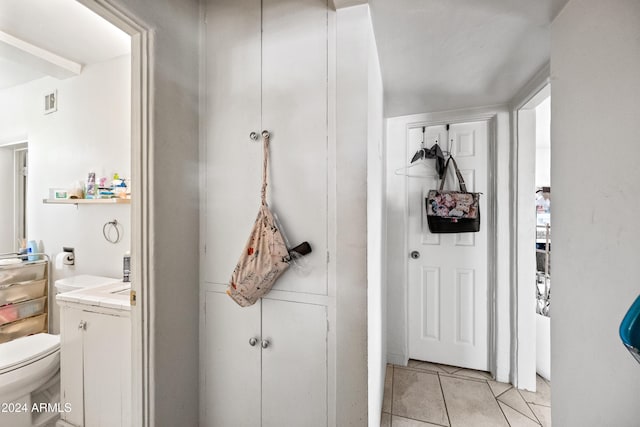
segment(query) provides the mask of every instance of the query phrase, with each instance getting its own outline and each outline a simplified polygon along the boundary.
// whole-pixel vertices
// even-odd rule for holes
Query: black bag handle
[[[463,177],[453,156],[449,156],[445,166],[444,173],[440,186],[439,191],[443,191],[449,165],[449,162],[452,161],[454,166],[456,175],[458,179],[460,191],[467,192],[466,185],[464,181]]]

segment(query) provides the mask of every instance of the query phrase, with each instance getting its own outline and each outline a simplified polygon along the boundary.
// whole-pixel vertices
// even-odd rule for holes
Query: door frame
[[[535,267],[534,249],[535,245],[535,228],[531,229],[535,224],[535,201],[530,190],[535,187],[535,160],[531,166],[531,158],[535,159],[535,112],[532,108],[551,93],[550,65],[546,64],[515,97],[511,107],[513,147],[511,161],[511,194],[514,212],[511,237],[512,281],[512,322],[515,335],[511,345],[512,375],[511,382],[515,387],[532,391],[536,391],[536,330],[534,281]],[[534,138],[529,137],[533,126]]]
[[[504,376],[500,377],[500,372],[505,371],[504,367],[498,365],[503,363],[503,358],[498,357],[504,344],[500,337],[498,329],[498,321],[500,309],[498,295],[498,251],[497,220],[498,178],[497,170],[499,121],[497,116],[504,111],[500,106],[493,108],[487,108],[453,111],[406,116],[389,119],[391,121],[402,123],[404,130],[402,143],[403,147],[403,163],[407,161],[406,145],[409,129],[440,125],[485,121],[487,125],[487,142],[488,146],[487,159],[488,174],[487,181],[493,197],[487,200],[487,212],[482,214],[488,230],[487,240],[488,258],[487,270],[488,334],[487,338],[489,370],[494,376],[504,380]],[[401,270],[404,295],[403,302],[405,328],[403,332],[404,346],[402,355],[389,352],[388,358],[391,363],[406,365],[409,357],[409,320],[408,263],[405,255],[409,253],[407,234],[408,212],[407,208],[408,196],[407,177],[402,182],[403,191],[402,224],[403,232],[401,247],[389,248],[389,255],[395,249],[396,257],[401,256],[403,264]],[[399,141],[393,141],[392,130],[393,126],[389,126],[388,147]],[[387,167],[389,171],[397,169],[398,165],[392,164],[394,159],[390,158]],[[393,220],[394,215],[389,211],[388,218]],[[388,269],[392,272],[397,269],[390,265]],[[390,292],[393,286],[389,286]]]
[[[131,182],[132,193],[136,195],[131,201],[131,239],[132,277],[131,288],[136,296],[136,302],[131,311],[132,335],[132,394],[131,417],[132,425],[145,427],[150,426],[151,415],[150,402],[150,385],[153,380],[153,360],[150,343],[151,332],[150,315],[151,300],[150,281],[151,259],[150,252],[151,194],[153,194],[153,182],[151,178],[150,154],[152,135],[152,115],[153,95],[152,86],[153,40],[152,31],[136,18],[125,12],[108,0],[75,0],[126,33],[131,37]]]
[[[28,142],[17,143],[13,149],[14,165],[14,225],[13,229],[14,233],[14,242],[27,235],[26,212],[26,198],[28,175],[28,166],[21,166],[21,163],[28,163],[28,149]],[[25,173],[25,168],[27,175]]]

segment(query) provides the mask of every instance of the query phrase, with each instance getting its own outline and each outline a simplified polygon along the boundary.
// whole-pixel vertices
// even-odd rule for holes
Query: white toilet
[[[4,405],[0,410],[0,426],[29,427],[36,425],[51,425],[59,416],[59,402],[60,339],[59,335],[40,333],[33,335],[19,338],[0,345],[0,404]]]

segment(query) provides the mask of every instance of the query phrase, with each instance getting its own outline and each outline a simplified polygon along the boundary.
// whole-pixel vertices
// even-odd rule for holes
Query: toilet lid
[[[44,333],[40,333],[34,335],[23,337],[4,343],[0,344],[0,374],[12,370],[40,359],[58,350],[60,343],[60,336]]]

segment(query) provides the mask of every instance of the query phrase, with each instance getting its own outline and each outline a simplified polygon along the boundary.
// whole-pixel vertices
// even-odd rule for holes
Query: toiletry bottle
[[[123,258],[123,282],[130,282],[131,262],[130,256],[130,252],[126,252]]]
[[[95,173],[93,172],[89,172],[87,180],[86,189],[85,195],[86,199],[92,199],[96,198],[97,192],[96,193]]]
[[[28,261],[34,261],[38,260],[38,256],[33,254],[39,253],[38,252],[38,246],[36,241],[34,240],[29,240],[27,246]]]

